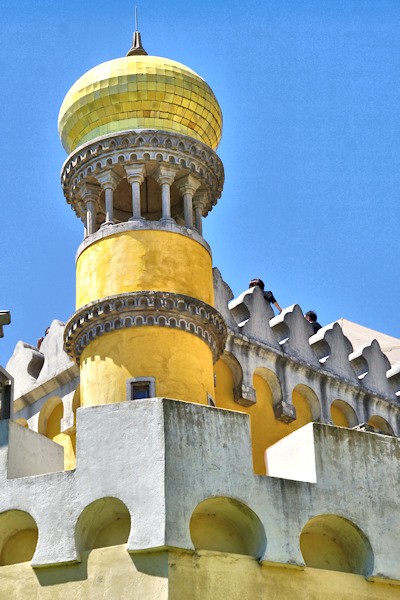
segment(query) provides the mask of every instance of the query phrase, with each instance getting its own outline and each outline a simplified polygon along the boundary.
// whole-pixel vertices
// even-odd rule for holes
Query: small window
[[[127,380],[126,385],[126,400],[136,400],[150,398],[155,397],[155,379],[152,377],[138,377],[136,378],[132,378]]]
[[[149,398],[150,396],[150,383],[140,383],[136,382],[138,383],[131,383],[131,399],[135,400],[136,399],[140,399]]]

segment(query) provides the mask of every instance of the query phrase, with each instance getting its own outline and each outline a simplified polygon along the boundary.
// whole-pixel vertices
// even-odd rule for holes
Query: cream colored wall
[[[307,568],[303,570],[289,567],[285,565],[273,565],[259,564],[257,560],[247,557],[202,551],[198,554],[182,553],[171,553],[170,562],[175,561],[176,567],[170,570],[170,599],[179,600],[185,598],[192,600],[215,600],[229,598],[229,600],[251,600],[260,599],[283,600],[337,600],[342,597],[348,600],[386,600],[399,598],[399,587],[386,584],[368,582],[361,576]]]
[[[128,555],[125,545],[96,549],[82,556],[83,563],[59,567],[40,568],[35,571],[26,563],[1,567],[0,572],[1,581],[0,600],[31,600],[35,598],[42,600],[63,600],[67,598],[86,600],[97,598],[104,600],[217,600],[252,600],[266,598],[274,600],[335,600],[342,598],[349,600],[398,600],[400,587],[389,583],[367,582],[363,576],[309,568],[303,570],[281,565],[260,564],[257,560],[245,556],[203,551],[195,553],[177,551]]]
[[[305,397],[295,389],[293,393],[293,403],[296,409],[297,419],[288,425],[276,419],[274,414],[272,393],[268,383],[259,375],[254,375],[253,384],[256,391],[256,403],[248,407],[243,406],[234,401],[233,391],[234,383],[233,376],[230,368],[222,358],[214,365],[216,377],[215,399],[217,407],[244,412],[250,415],[250,420],[253,454],[253,462],[255,473],[263,475],[266,473],[264,453],[268,447],[312,420],[311,410]]]
[[[90,302],[115,294],[148,290],[166,291],[191,296],[213,305],[214,299],[211,256],[207,250],[197,242],[182,235],[166,231],[144,230],[136,230],[109,236],[89,246],[78,258],[76,272],[77,294],[76,304],[78,308]]]
[[[126,401],[126,379],[133,377],[155,376],[156,395],[205,404],[207,403],[207,393],[214,395],[213,368],[211,351],[205,342],[193,334],[175,329],[153,326],[124,329],[104,335],[92,342],[84,351],[81,358],[81,400],[82,406],[112,403]]]

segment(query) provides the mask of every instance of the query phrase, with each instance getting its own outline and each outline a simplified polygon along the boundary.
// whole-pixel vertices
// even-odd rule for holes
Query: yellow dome
[[[180,133],[197,139],[214,149],[218,146],[222,131],[222,114],[218,103],[211,89],[203,79],[189,68],[177,62],[160,57],[135,55],[112,60],[97,66],[86,73],[73,85],[66,95],[60,110],[58,122],[59,133],[64,147],[69,154],[80,145],[100,136],[127,130],[153,129]]]

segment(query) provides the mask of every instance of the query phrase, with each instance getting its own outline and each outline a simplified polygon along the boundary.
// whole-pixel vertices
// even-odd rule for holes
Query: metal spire
[[[135,7],[135,31],[133,37],[133,41],[131,49],[128,51],[127,56],[142,55],[146,55],[148,54],[145,50],[142,45],[140,33],[138,29],[138,13],[136,5]]]

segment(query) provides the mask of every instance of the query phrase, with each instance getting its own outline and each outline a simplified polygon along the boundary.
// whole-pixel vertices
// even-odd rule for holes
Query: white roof
[[[379,332],[350,321],[344,318],[341,318],[336,321],[341,327],[345,336],[349,339],[352,344],[354,349],[371,342],[374,338],[377,340],[382,350],[389,360],[392,365],[395,363],[400,361],[400,339]]]

